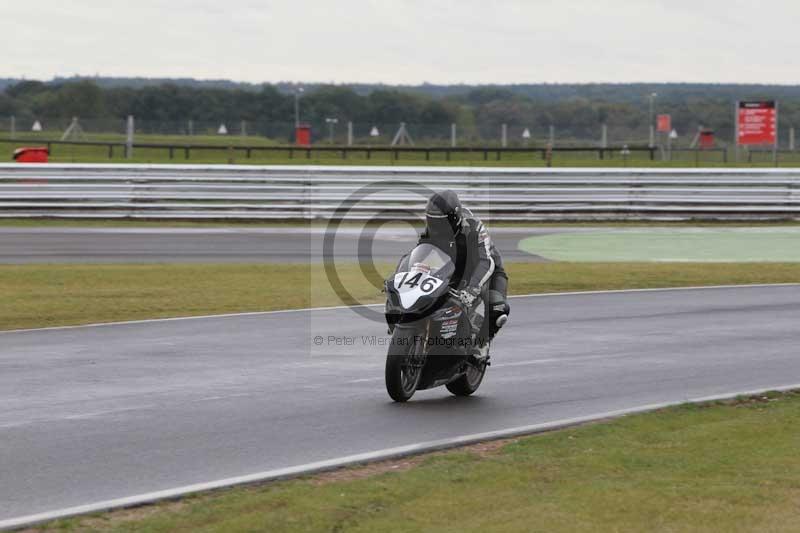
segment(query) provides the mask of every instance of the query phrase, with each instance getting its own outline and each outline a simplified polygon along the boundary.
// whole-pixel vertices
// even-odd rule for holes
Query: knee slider
[[[510,312],[510,307],[500,291],[490,290],[487,294],[486,301],[489,311],[488,315],[490,320],[490,326],[493,335],[504,324],[497,325],[497,319],[503,315],[509,316]]]

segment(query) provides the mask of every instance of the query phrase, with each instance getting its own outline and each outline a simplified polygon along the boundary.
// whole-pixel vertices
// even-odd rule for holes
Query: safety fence
[[[389,147],[402,126],[406,135],[402,141],[420,146],[462,146],[475,145],[519,147],[538,146],[551,143],[557,146],[647,144],[650,138],[646,115],[626,111],[607,116],[608,125],[598,120],[581,126],[570,124],[570,120],[559,120],[553,124],[532,122],[518,118],[505,125],[496,120],[468,120],[461,123],[419,121],[383,122],[350,121],[331,117],[327,120],[308,120],[301,115],[300,122],[310,128],[310,139],[313,144],[342,146],[370,144]],[[296,124],[291,121],[242,120],[228,118],[215,121],[186,120],[180,121],[150,120],[134,117],[134,142],[170,142],[190,144],[214,143],[227,141],[236,144],[289,144],[294,142]],[[0,134],[10,137],[99,141],[125,141],[128,131],[126,118],[102,119],[60,117],[0,116]],[[683,135],[672,144],[688,146],[695,131],[691,134]],[[78,126],[71,127],[74,119]]]
[[[112,160],[145,150],[160,160],[178,160],[205,159],[209,157],[226,158],[231,162],[262,157],[297,159],[310,159],[318,157],[333,158],[342,160],[382,158],[397,161],[411,159],[430,161],[435,160],[449,161],[467,158],[480,161],[500,161],[513,157],[516,161],[523,157],[548,163],[555,154],[588,154],[599,160],[662,159],[659,148],[645,145],[629,145],[601,147],[595,146],[521,147],[473,146],[452,147],[430,146],[375,146],[369,145],[335,146],[320,145],[308,146],[289,145],[201,144],[136,143],[128,147],[124,142],[104,141],[71,141],[44,139],[33,142],[29,140],[0,138],[0,144],[16,146],[30,145],[45,146],[51,156],[59,156],[62,152],[71,153],[69,149],[97,149],[94,154]],[[687,150],[701,154],[705,157],[709,154],[720,154],[719,161],[727,163],[727,152],[723,149]],[[675,154],[688,151],[675,149]]]
[[[538,168],[281,166],[57,164],[0,164],[0,217],[61,217],[106,218],[323,220],[340,217],[349,220],[402,220],[419,216],[429,190],[454,189],[478,216],[490,220],[614,220],[637,219],[792,219],[800,217],[800,169],[556,169]]]

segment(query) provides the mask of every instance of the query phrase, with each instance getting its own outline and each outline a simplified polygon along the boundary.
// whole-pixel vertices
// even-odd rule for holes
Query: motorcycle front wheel
[[[479,387],[482,381],[486,371],[487,365],[484,363],[478,366],[469,364],[466,371],[462,376],[446,385],[447,390],[457,396],[468,396],[474,393]]]
[[[418,338],[413,330],[407,330],[398,327],[394,331],[391,344],[388,351],[385,369],[385,383],[388,394],[395,402],[406,402],[412,397],[416,390],[422,373],[422,365],[413,359],[421,354],[421,347]]]

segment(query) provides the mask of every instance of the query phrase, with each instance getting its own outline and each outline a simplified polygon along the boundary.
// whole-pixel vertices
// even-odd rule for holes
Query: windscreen
[[[437,272],[447,265],[452,262],[449,256],[442,251],[437,247],[430,244],[420,244],[410,254],[408,262],[409,270],[419,266],[426,267],[432,272]]]

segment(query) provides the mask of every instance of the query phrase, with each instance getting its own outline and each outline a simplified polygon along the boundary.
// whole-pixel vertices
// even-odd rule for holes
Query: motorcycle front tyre
[[[385,382],[388,395],[396,402],[406,402],[412,397],[416,390],[423,370],[410,365],[410,359],[417,348],[417,337],[414,330],[397,327],[393,333],[392,340],[387,355],[385,370]]]

